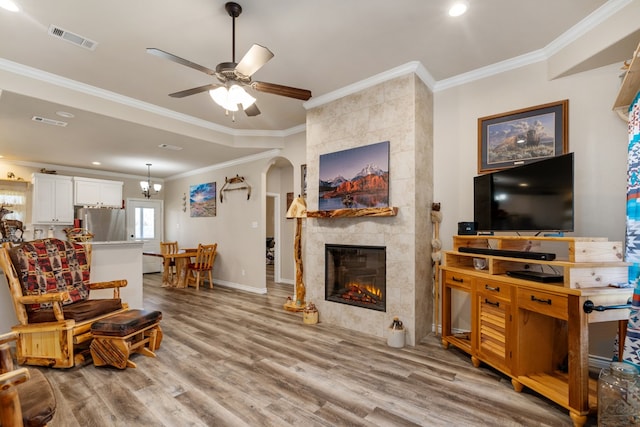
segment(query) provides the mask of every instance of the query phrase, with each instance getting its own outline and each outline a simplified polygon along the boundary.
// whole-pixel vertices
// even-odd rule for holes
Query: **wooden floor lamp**
[[[296,224],[294,246],[294,257],[296,269],[295,292],[294,299],[288,299],[284,306],[285,310],[298,312],[304,310],[305,304],[305,287],[303,279],[303,271],[302,252],[301,237],[302,219],[307,217],[306,200],[299,195],[291,204],[286,214],[287,218],[296,218]]]

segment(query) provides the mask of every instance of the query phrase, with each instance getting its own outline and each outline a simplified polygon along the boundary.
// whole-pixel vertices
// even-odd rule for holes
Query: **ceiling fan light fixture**
[[[209,91],[209,93],[214,102],[223,108],[228,111],[237,111],[238,109],[237,105],[231,104],[229,102],[229,95],[228,91],[226,87],[220,87]]]
[[[256,99],[247,93],[243,87],[234,84],[228,89],[225,87],[220,87],[209,91],[209,93],[214,102],[223,108],[228,111],[238,111],[238,104],[242,105],[243,109],[246,109],[255,103]]]
[[[248,94],[244,88],[238,85],[232,85],[229,89],[229,98],[230,102],[236,104],[242,104],[244,110],[248,108],[255,103],[256,99],[252,96]]]

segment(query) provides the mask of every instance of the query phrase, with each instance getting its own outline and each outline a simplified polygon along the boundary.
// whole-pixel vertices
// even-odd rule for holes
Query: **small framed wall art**
[[[478,173],[485,173],[520,165],[568,153],[568,99],[556,102],[550,103],[480,118],[478,120]]]

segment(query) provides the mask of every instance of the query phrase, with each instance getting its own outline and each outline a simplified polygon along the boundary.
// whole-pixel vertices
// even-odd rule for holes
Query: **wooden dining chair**
[[[197,291],[201,283],[204,283],[204,273],[208,272],[209,287],[213,288],[212,270],[216,255],[217,244],[205,245],[199,244],[195,258],[188,266],[188,285],[194,283]]]
[[[165,278],[165,282],[173,282],[176,274],[176,266],[175,259],[168,258],[164,258],[163,261],[164,272]],[[161,253],[166,255],[167,254],[173,254],[178,253],[179,249],[177,240],[173,242],[160,242]]]

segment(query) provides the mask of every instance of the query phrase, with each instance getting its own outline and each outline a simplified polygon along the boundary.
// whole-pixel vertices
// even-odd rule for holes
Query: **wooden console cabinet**
[[[622,261],[622,243],[600,238],[509,236],[453,236],[453,250],[444,252],[442,272],[442,342],[445,348],[452,345],[470,354],[474,367],[485,363],[511,377],[514,389],[519,392],[526,386],[569,410],[574,426],[584,426],[588,414],[597,410],[597,380],[589,378],[588,359],[589,323],[619,321],[620,326],[628,320],[629,309],[609,309],[587,313],[583,307],[586,301],[590,301],[596,306],[606,307],[626,304],[633,292],[633,288],[618,288],[610,285],[627,282],[627,264]],[[515,250],[559,253],[554,261],[536,260],[458,252],[462,246]],[[526,269],[558,273],[564,276],[563,283],[542,283],[510,277],[505,272]],[[470,324],[467,329],[453,324],[458,321],[456,313],[466,304],[470,307]],[[474,269],[473,258],[486,259],[486,268],[481,270]]]

